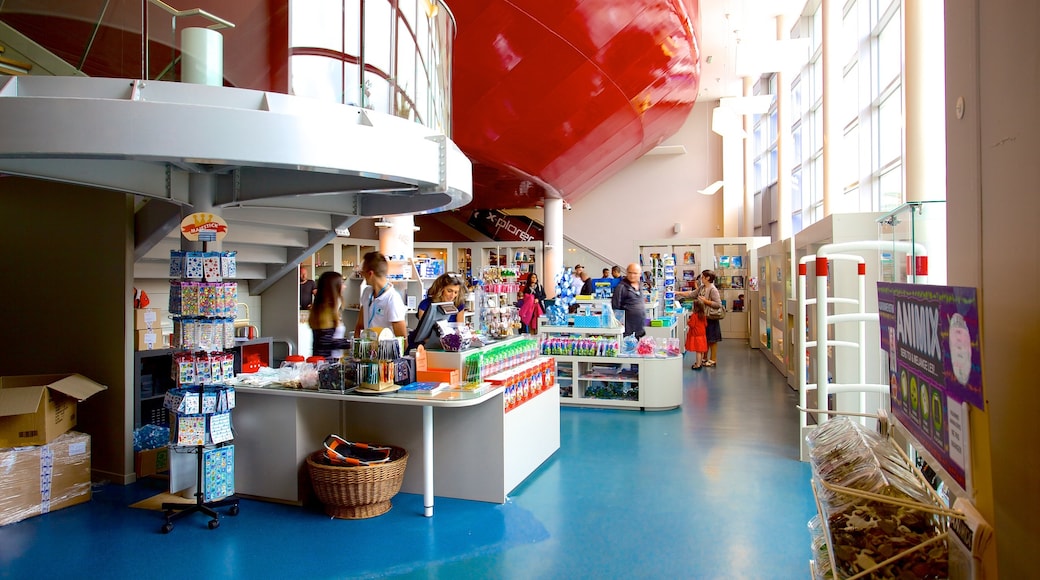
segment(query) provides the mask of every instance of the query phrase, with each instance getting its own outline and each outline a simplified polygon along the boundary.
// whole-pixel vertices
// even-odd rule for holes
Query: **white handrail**
[[[234,23],[214,15],[202,9],[197,8],[186,10],[178,10],[160,0],[149,0],[150,3],[162,9],[176,18],[180,17],[197,15],[212,21],[216,23],[206,28],[214,29],[231,28],[235,27]]]

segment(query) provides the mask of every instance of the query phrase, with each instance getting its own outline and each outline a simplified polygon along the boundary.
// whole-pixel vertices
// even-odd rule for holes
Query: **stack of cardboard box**
[[[138,308],[134,310],[135,316],[135,340],[136,350],[151,350],[164,348],[164,340],[159,317],[161,311],[157,308]]]
[[[90,500],[90,435],[70,431],[77,423],[77,403],[107,388],[81,375],[60,374],[0,377],[0,526]]]

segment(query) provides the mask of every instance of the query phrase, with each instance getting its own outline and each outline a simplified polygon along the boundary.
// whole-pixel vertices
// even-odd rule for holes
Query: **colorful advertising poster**
[[[978,313],[975,288],[901,284],[878,282],[878,295],[882,349],[888,353],[892,412],[899,420],[958,483],[964,487],[967,435],[963,404],[970,404],[983,409]]]

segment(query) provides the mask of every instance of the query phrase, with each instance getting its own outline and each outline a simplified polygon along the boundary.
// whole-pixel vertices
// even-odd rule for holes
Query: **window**
[[[839,5],[842,12],[838,30],[829,36],[841,66],[840,96],[827,102],[838,109],[836,115],[840,128],[840,141],[828,151],[835,156],[836,191],[832,192],[830,211],[884,211],[902,204],[904,114],[902,108],[902,83],[903,37],[901,8],[903,0],[846,0]],[[789,98],[793,114],[782,122],[790,122],[792,129],[792,224],[794,233],[823,217],[824,187],[822,165],[823,128],[822,119],[822,3],[810,1],[807,6],[812,12],[797,21],[791,31],[791,38],[809,38],[813,47],[811,59],[792,82]],[[771,167],[769,148],[775,137],[775,129],[759,120],[755,137],[755,192],[762,192],[775,180],[775,165]],[[765,92],[771,84],[759,82],[760,92]],[[775,216],[762,216],[765,224]]]

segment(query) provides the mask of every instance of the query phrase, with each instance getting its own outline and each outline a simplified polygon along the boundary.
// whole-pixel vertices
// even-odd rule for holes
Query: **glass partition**
[[[411,120],[450,136],[450,70],[452,43],[455,31],[453,17],[442,3],[429,0],[296,0],[290,3],[292,79],[292,89],[295,94],[334,100]]]
[[[891,244],[888,248],[880,252],[880,271],[879,280],[888,282],[944,284],[946,280],[946,219],[945,200],[908,202],[877,219],[879,240]]]
[[[34,41],[37,54],[4,54],[30,66],[23,74],[36,74],[32,62],[51,62],[56,55],[65,65],[51,66],[42,74],[177,81],[181,79],[181,32],[190,26],[218,29],[224,40],[223,84],[227,86],[286,93],[361,107],[411,120],[451,137],[451,68],[455,21],[448,7],[438,0],[289,0],[287,10],[263,0],[189,0],[132,0],[114,3],[109,0],[0,0],[0,21]]]

